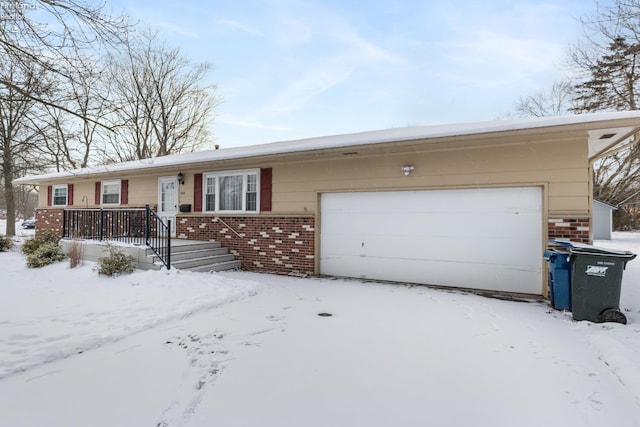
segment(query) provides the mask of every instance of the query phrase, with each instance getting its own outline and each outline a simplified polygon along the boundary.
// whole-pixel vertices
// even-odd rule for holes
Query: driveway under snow
[[[573,322],[570,315],[550,309],[546,303],[502,301],[454,291],[343,280],[305,279],[237,272],[212,274],[179,272],[139,272],[114,279],[98,277],[91,262],[71,271],[66,262],[36,270],[26,269],[21,254],[0,252],[0,426],[445,426],[491,425],[496,426],[640,426],[640,260],[631,261],[624,276],[622,306],[629,320],[628,325]],[[620,234],[608,245],[640,253],[640,234]]]

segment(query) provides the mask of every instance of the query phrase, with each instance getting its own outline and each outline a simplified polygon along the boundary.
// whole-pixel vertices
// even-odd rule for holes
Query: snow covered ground
[[[27,269],[22,255],[18,251],[0,254],[0,426],[404,426],[543,426],[640,426],[640,259],[630,262],[625,273],[621,306],[629,320],[629,325],[572,322],[570,314],[554,311],[546,303],[504,301],[453,291],[346,280],[307,279],[238,272],[210,274],[172,271],[140,272],[112,279],[98,276],[90,262],[70,270],[67,261],[37,270]],[[616,233],[613,241],[596,244],[640,253],[640,233]]]

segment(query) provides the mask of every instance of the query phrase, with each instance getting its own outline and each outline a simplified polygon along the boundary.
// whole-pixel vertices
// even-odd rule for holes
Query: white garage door
[[[446,286],[536,294],[542,294],[542,189],[538,187],[500,188],[412,191],[341,193],[326,193],[321,196],[321,252],[320,273],[330,275],[385,280]]]

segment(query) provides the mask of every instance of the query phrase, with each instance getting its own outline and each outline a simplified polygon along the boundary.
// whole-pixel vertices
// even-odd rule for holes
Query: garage
[[[347,277],[521,293],[542,294],[542,221],[542,187],[509,187],[502,188],[445,189],[441,190],[326,193],[321,195],[320,268],[321,274]]]

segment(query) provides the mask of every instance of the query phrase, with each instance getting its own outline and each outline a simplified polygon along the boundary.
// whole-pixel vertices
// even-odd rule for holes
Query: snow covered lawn
[[[27,269],[19,252],[0,253],[0,426],[458,426],[481,425],[504,426],[640,426],[640,259],[630,262],[624,276],[622,306],[629,320],[628,325],[573,322],[570,315],[552,310],[544,303],[495,300],[461,292],[344,280],[306,279],[238,272],[212,274],[180,272],[139,272],[113,279],[98,276],[90,262],[72,271],[65,262],[37,270]],[[603,245],[640,252],[640,234],[624,233]]]

